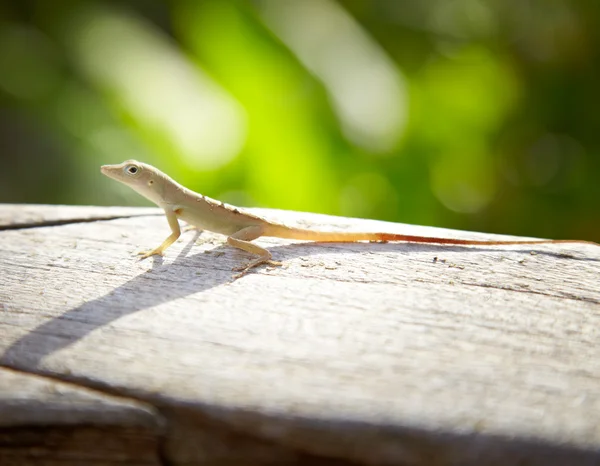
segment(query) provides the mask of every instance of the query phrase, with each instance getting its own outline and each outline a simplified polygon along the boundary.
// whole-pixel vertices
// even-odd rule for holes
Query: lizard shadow
[[[330,242],[299,242],[287,245],[267,247],[270,252],[281,251],[285,257],[278,258],[282,260],[310,255],[334,253],[359,253],[372,252],[376,248],[379,252],[400,251],[407,255],[418,252],[428,252],[435,253],[454,252],[477,253],[485,252],[504,253],[515,253],[545,256],[563,259],[569,259],[579,261],[600,262],[600,258],[578,256],[571,252],[556,252],[540,249],[539,245],[533,245],[529,247],[518,247],[524,245],[511,245],[510,249],[497,246],[450,245],[444,244],[400,242],[356,242],[352,243]],[[371,248],[366,250],[366,246]]]
[[[18,368],[30,368],[38,366],[43,358],[71,345],[97,329],[126,316],[160,304],[232,282],[231,262],[227,260],[221,268],[214,256],[227,255],[231,261],[239,265],[241,261],[247,260],[248,254],[224,244],[207,251],[187,256],[199,236],[198,232],[192,241],[187,243],[172,263],[165,265],[161,257],[155,258],[151,269],[138,275],[104,295],[71,309],[33,329],[10,345],[0,357],[0,365]],[[322,242],[301,242],[284,245],[264,245],[275,255],[275,259],[288,260],[294,258],[325,254],[379,252],[402,251],[405,256],[415,252],[428,252],[441,254],[448,251],[481,252],[490,251],[499,252],[498,248],[474,247],[404,243],[344,243]],[[529,253],[533,250],[540,254],[557,257],[600,262],[600,259],[575,257],[571,255],[541,250],[534,248],[510,249],[511,252]]]
[[[0,364],[17,368],[27,368],[36,367],[44,357],[69,346],[95,330],[127,315],[173,300],[217,286],[225,284],[231,280],[231,272],[227,270],[218,270],[213,259],[202,253],[187,256],[199,235],[199,232],[181,251],[172,263],[165,265],[162,257],[156,256],[150,269],[138,275],[102,296],[86,302],[59,315],[33,329],[10,345],[0,357]]]

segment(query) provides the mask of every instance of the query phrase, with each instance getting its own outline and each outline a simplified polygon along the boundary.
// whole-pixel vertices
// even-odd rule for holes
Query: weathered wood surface
[[[120,215],[116,208],[29,206],[25,222],[22,206],[0,205],[0,224],[11,228],[0,232],[0,458],[31,458],[31,451],[39,452],[36,464],[75,464],[87,450],[76,447],[72,456],[34,448],[48,436],[38,435],[31,445],[15,448],[14,436],[38,433],[86,425],[78,444],[114,445],[110,439],[137,438],[140,464],[294,464],[337,463],[429,465],[503,464],[600,464],[600,248],[588,245],[564,245],[467,248],[404,244],[312,244],[265,238],[256,242],[269,248],[285,267],[263,268],[231,284],[232,267],[250,259],[247,253],[224,246],[222,236],[188,231],[163,257],[138,261],[134,252],[157,245],[169,234],[165,218],[150,216],[91,221]],[[414,234],[491,239],[490,235],[278,211],[261,211],[274,219],[324,228],[386,230]],[[30,218],[48,219],[53,210],[63,224],[35,227]],[[108,453],[102,464],[136,464]]]
[[[56,380],[0,368],[0,465],[23,464],[36,464],[50,458],[57,464],[65,465],[98,464],[115,464],[160,465],[159,457],[162,435],[159,415],[150,405],[130,399],[119,398]]]
[[[159,215],[162,211],[158,208],[104,207],[72,206],[23,204],[16,205],[0,204],[0,228],[4,230],[9,229],[21,229],[31,227],[52,226],[70,223],[76,223],[89,222],[127,217],[153,215]]]

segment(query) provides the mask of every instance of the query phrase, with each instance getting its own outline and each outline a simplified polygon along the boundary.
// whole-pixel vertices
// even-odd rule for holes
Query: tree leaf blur
[[[155,165],[192,189],[235,204],[301,210],[473,230],[552,238],[573,238],[600,241],[600,219],[594,202],[600,198],[600,113],[597,109],[600,98],[600,3],[583,0],[522,1],[512,0],[431,0],[427,2],[376,0],[125,0],[120,2],[63,0],[48,2],[28,0],[0,5],[0,202],[16,202],[121,205],[147,204],[142,198],[100,176],[98,166],[135,158]]]

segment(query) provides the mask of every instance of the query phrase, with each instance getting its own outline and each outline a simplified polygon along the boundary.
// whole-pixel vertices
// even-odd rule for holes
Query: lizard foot
[[[143,260],[153,255],[157,255],[162,256],[164,255],[164,252],[158,249],[152,249],[154,250],[146,251],[141,251],[137,253],[137,254],[141,256],[139,260]]]
[[[240,278],[248,273],[252,269],[260,265],[265,264],[273,266],[282,266],[283,264],[282,262],[274,261],[270,259],[262,259],[262,258],[251,262],[245,266],[234,267],[232,270],[235,271],[239,271],[240,273],[233,275],[233,282],[239,278]]]

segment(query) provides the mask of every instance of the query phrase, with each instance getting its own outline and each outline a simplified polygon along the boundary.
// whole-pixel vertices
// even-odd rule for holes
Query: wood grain
[[[0,262],[0,365],[37,376],[49,377],[152,406],[165,422],[162,455],[172,464],[238,464],[243,457],[251,464],[312,462],[325,459],[370,464],[444,465],[473,464],[600,464],[600,248],[589,245],[561,245],[493,247],[448,247],[399,243],[315,244],[266,238],[257,240],[285,264],[280,268],[263,268],[233,283],[231,268],[249,260],[250,255],[223,245],[223,237],[207,233],[187,232],[163,257],[138,261],[135,252],[158,245],[169,233],[165,218],[148,216],[80,222],[86,207],[70,223],[45,227],[0,230],[3,251]],[[274,219],[295,225],[481,239],[507,237],[291,212],[256,210]],[[19,217],[20,206],[3,206],[4,218]],[[41,219],[47,207],[39,205]]]
[[[90,222],[94,221],[136,216],[161,215],[163,210],[155,208],[107,207],[85,206],[47,205],[23,204],[18,205],[8,204],[0,204],[0,229],[6,229],[49,226],[71,223]]]
[[[159,465],[159,447],[162,440],[160,415],[150,405],[129,399],[120,398],[57,380],[20,372],[0,367],[0,464],[7,466],[14,464],[51,464],[71,465],[90,464],[118,464]]]

